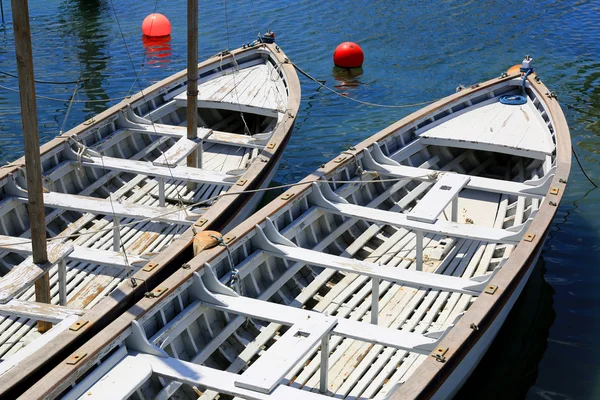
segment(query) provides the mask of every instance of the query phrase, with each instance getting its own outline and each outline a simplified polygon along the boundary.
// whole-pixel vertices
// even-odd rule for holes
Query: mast
[[[28,206],[34,263],[43,264],[48,261],[46,245],[45,218],[42,182],[42,172],[40,156],[37,111],[36,104],[31,40],[28,7],[28,0],[11,0],[18,76],[26,168],[28,197]],[[46,272],[35,284],[36,302],[50,303],[50,289],[49,276]],[[48,322],[38,321],[38,330],[41,334],[51,328],[52,324]]]
[[[187,13],[188,19],[187,24],[188,30],[187,45],[188,49],[187,58],[187,130],[187,138],[194,141],[197,137],[198,115],[197,103],[198,89],[197,85],[198,77],[198,0],[188,0],[188,8]],[[192,152],[187,158],[187,165],[190,167],[202,167],[202,143],[199,151]],[[188,183],[188,188],[191,189],[196,186],[192,183]]]

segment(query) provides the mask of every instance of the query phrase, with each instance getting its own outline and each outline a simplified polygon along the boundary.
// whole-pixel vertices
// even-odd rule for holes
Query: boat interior
[[[186,138],[186,74],[156,90],[150,90],[140,98],[99,121],[87,121],[82,131],[76,134],[68,132],[54,140],[56,145],[42,155],[45,212],[49,262],[42,266],[33,263],[29,224],[27,187],[24,164],[13,164],[19,168],[0,180],[0,350],[0,373],[14,366],[25,356],[17,352],[27,346],[30,355],[74,322],[84,311],[91,308],[156,255],[168,246],[203,214],[225,192],[240,179],[268,142],[285,116],[288,93],[286,78],[268,50],[257,48],[237,58],[222,55],[199,71],[198,139],[192,140]],[[52,304],[36,303],[33,284],[46,270],[49,274]],[[53,329],[42,337],[37,328],[37,320],[55,323]],[[188,167],[186,161],[191,154],[198,154],[198,167]],[[251,98],[246,90],[251,83],[256,88],[255,96]],[[253,209],[235,210],[247,216]]]
[[[207,263],[197,265],[198,272],[131,324],[124,341],[120,336],[103,349],[82,375],[69,381],[62,394],[68,399],[93,398],[109,391],[116,397],[139,399],[193,398],[198,399],[306,399],[330,397],[348,399],[383,399],[409,379],[425,357],[444,357],[435,353],[438,343],[483,291],[495,289],[488,284],[520,242],[547,193],[555,166],[554,125],[538,93],[527,84],[527,104],[506,106],[498,101],[501,96],[520,93],[521,79],[514,79],[457,99],[449,104],[396,129],[377,141],[367,141],[336,159],[339,165],[318,180],[308,181],[305,189],[291,188],[288,202],[268,213],[259,211],[246,226],[235,229],[229,235],[237,238]],[[517,133],[509,127],[516,121],[521,125]],[[453,128],[460,132],[451,140]]]

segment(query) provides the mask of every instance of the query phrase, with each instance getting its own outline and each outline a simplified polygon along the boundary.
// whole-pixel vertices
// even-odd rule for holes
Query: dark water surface
[[[311,2],[244,0],[232,3],[200,1],[200,59],[204,59],[224,49],[237,47],[269,28],[277,33],[277,42],[292,60],[311,74],[355,98],[374,103],[391,105],[419,103],[452,94],[458,84],[470,84],[495,77],[512,65],[520,62],[525,54],[532,54],[539,75],[558,95],[570,125],[573,144],[591,177],[600,183],[600,30],[600,3],[596,1],[365,1]],[[600,190],[593,190],[575,164],[541,261],[518,304],[486,359],[460,394],[460,398],[600,399],[600,245]],[[156,8],[170,19],[174,27],[170,41],[144,42],[140,30],[142,19],[154,10],[154,1],[83,0],[30,0],[36,79],[64,81],[87,80],[78,86],[75,101],[65,123],[69,99],[76,85],[37,85],[39,122],[41,140],[45,142],[117,102],[121,98],[184,68],[186,53],[185,0],[158,1]],[[293,183],[342,151],[419,108],[367,107],[333,95],[301,76],[303,95],[295,132],[287,148],[277,181]],[[16,79],[0,74],[0,162],[5,163],[23,155],[18,94],[5,89],[18,87]],[[364,74],[344,84],[333,77],[331,54],[338,43],[348,40],[358,42],[365,52]],[[10,1],[4,0],[5,23],[0,23],[0,71],[16,73]]]

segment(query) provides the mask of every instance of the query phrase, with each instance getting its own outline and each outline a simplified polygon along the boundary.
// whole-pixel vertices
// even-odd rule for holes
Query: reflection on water
[[[143,45],[146,51],[145,54],[145,65],[151,68],[161,68],[168,64],[172,55],[171,36],[161,37],[149,37],[142,34],[142,39]]]
[[[487,399],[492,400],[499,399],[519,399],[524,398],[531,385],[535,382],[538,372],[538,365],[548,345],[548,334],[556,316],[553,306],[553,289],[544,279],[545,266],[543,261],[539,261],[532,272],[531,276],[520,297],[514,306],[505,323],[483,359],[463,388],[457,395],[455,399]]]
[[[60,16],[62,35],[66,38],[78,40],[78,44],[76,54],[81,66],[81,74],[79,79],[83,80],[82,87],[88,100],[82,110],[90,116],[100,112],[107,108],[109,96],[104,88],[107,78],[106,71],[107,63],[110,57],[106,48],[108,39],[106,23],[110,22],[110,10],[105,2],[101,0],[67,0],[62,3]]]
[[[363,83],[356,78],[362,75],[364,71],[362,67],[356,68],[343,68],[334,66],[332,72],[333,76],[338,82],[334,87],[340,90],[356,87]]]

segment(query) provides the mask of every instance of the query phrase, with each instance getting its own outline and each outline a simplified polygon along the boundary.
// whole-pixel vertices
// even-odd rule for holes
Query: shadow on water
[[[84,105],[83,112],[89,117],[101,112],[106,109],[109,102],[109,95],[103,85],[108,77],[105,73],[110,56],[107,48],[109,24],[113,25],[109,6],[103,0],[67,0],[60,6],[61,12],[62,33],[66,37],[71,37],[79,41],[76,54],[82,68],[80,78],[83,82],[81,87],[89,100]],[[109,22],[105,22],[107,18]]]
[[[463,400],[478,398],[493,399],[520,399],[525,397],[527,392],[536,380],[538,373],[538,366],[548,345],[549,331],[554,322],[556,316],[553,306],[554,289],[544,280],[545,266],[544,260],[540,259],[532,272],[531,276],[522,293],[494,341],[476,369],[455,398]]]

